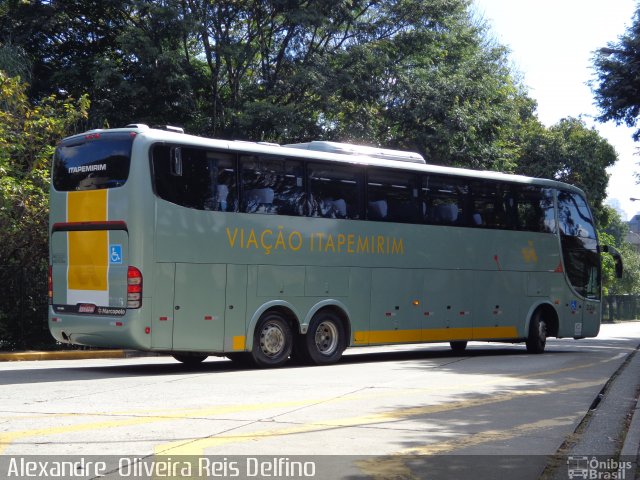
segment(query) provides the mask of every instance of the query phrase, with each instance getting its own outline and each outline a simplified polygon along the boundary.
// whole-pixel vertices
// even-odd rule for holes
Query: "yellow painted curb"
[[[28,361],[51,360],[84,359],[117,358],[124,358],[125,354],[124,350],[89,350],[85,351],[81,350],[73,351],[55,351],[47,352],[43,351],[31,352],[0,353],[0,361]]]

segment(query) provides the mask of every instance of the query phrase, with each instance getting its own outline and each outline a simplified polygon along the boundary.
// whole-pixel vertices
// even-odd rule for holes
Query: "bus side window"
[[[422,194],[422,210],[424,217],[424,222],[429,224],[452,225],[464,225],[472,223],[472,217],[470,214],[468,221],[466,217],[468,208],[467,208],[469,189],[468,185],[464,179],[458,179],[449,177],[433,175],[423,177],[421,190]]]
[[[241,211],[245,213],[259,213],[300,216],[304,214],[304,190],[303,186],[302,165],[300,161],[274,156],[245,155],[241,157],[241,172],[242,190]]]
[[[200,210],[204,209],[205,200],[209,192],[209,175],[204,150],[191,148],[177,147],[170,147],[159,145],[154,147],[152,157],[154,176],[154,184],[156,192],[161,198],[179,205]]]
[[[318,217],[344,219],[361,219],[361,188],[360,190],[362,172],[355,168],[348,166],[309,163],[307,167],[309,198],[309,216]]]
[[[517,229],[526,231],[556,233],[554,204],[553,197],[553,191],[535,186],[526,186],[520,185],[514,188],[517,190]]]
[[[477,181],[472,184],[471,196],[471,226],[503,229],[507,228],[507,213],[505,209],[505,197],[502,187],[495,182],[487,181]]]
[[[414,223],[418,220],[418,191],[416,178],[414,174],[383,169],[370,169],[368,174],[367,191],[367,219],[384,221]]]
[[[210,210],[228,212],[234,212],[237,208],[237,200],[236,171],[234,158],[230,155],[212,151],[208,151],[207,156],[209,179],[209,191],[204,203],[205,210]]]

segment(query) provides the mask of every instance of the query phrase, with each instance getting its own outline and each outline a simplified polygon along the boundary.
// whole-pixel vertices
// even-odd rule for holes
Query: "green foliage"
[[[636,126],[640,112],[640,8],[634,15],[633,23],[626,33],[619,38],[618,42],[609,43],[608,46],[597,51],[594,58],[594,65],[597,76],[594,86],[595,100],[602,113],[598,120],[603,121],[613,120],[619,124],[624,123],[630,127]],[[640,129],[634,133],[634,140],[640,140]]]
[[[630,243],[625,243],[621,245],[619,250],[622,256],[624,265],[623,278],[617,281],[611,289],[610,294],[621,294],[640,295],[640,254]]]
[[[615,273],[615,263],[613,257],[608,254],[601,254],[602,275],[603,295],[608,295],[614,293],[616,280]],[[598,235],[601,245],[617,246],[616,242],[613,236],[607,233],[600,231]]]
[[[47,247],[49,166],[56,142],[71,131],[75,130],[86,116],[89,103],[87,97],[83,97],[76,102],[60,100],[53,96],[42,99],[37,105],[30,104],[25,93],[27,86],[17,77],[9,77],[0,70],[0,162],[0,230],[3,236],[0,264],[26,266],[35,259],[43,259],[42,253]]]
[[[191,132],[225,138],[254,139],[286,143],[316,139],[339,140],[417,150],[433,163],[509,171],[515,170],[518,150],[515,140],[522,120],[533,115],[534,104],[511,74],[506,49],[488,40],[487,26],[470,16],[468,0],[296,0],[265,2],[261,0],[164,0],[129,0],[48,2],[8,0],[7,15],[0,22],[0,33],[27,52],[34,64],[34,78],[39,79],[29,93],[35,98],[61,91],[77,96],[87,91],[92,99],[91,124],[117,126],[133,122],[182,124]]]
[[[567,118],[547,130],[538,122],[529,122],[528,127],[523,133],[523,143],[516,171],[522,174],[536,177],[551,178],[575,185],[585,191],[598,219],[602,216],[601,209],[605,198],[609,175],[605,169],[617,162],[617,152],[595,129],[589,129],[581,119]]]
[[[622,220],[616,210],[609,206],[604,206],[602,210],[602,219],[601,228],[598,233],[601,244],[615,247],[622,256],[624,266],[622,279],[615,278],[615,265],[612,256],[608,254],[602,254],[602,271],[603,289],[605,295],[618,295],[623,294],[640,295],[640,254],[633,245],[626,241],[626,236],[629,231],[628,226]]]
[[[626,242],[626,238],[629,232],[629,226],[621,217],[617,210],[611,206],[605,205],[601,208],[600,225],[604,232],[612,236],[615,243],[606,243],[609,245],[619,246]]]
[[[56,141],[82,127],[89,105],[88,97],[82,97],[78,100],[61,100],[53,96],[46,97],[36,104],[29,103],[26,93],[27,86],[17,77],[10,77],[0,69],[0,245],[0,300],[0,343],[12,343],[18,334],[16,321],[20,318],[20,327],[24,333],[25,324],[42,322],[42,318],[31,316],[46,299],[46,275],[48,252],[48,212],[49,166]],[[24,281],[25,276],[31,280],[27,293]],[[37,291],[44,297],[38,298]]]

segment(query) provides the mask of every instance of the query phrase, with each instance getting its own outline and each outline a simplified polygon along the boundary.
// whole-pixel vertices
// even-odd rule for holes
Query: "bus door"
[[[369,343],[372,344],[421,342],[420,310],[419,306],[421,295],[420,288],[422,284],[422,272],[417,270],[380,268],[373,269],[371,295],[370,328]]]
[[[225,291],[226,281],[226,264],[202,264],[176,263],[175,270],[174,316],[173,327],[173,350],[192,351],[222,351],[224,340]]]
[[[421,320],[423,341],[442,341],[471,340],[473,335],[472,296],[463,286],[473,284],[473,272],[458,270],[432,270],[425,273],[423,289],[422,316]]]

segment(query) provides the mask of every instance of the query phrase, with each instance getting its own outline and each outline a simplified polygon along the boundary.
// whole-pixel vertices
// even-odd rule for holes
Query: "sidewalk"
[[[548,480],[557,480],[566,479],[569,460],[578,459],[583,462],[582,469],[578,470],[586,478],[607,478],[625,480],[640,480],[640,352],[637,348],[614,374],[596,399],[571,438],[559,449],[552,467],[547,469],[541,478]]]
[[[633,465],[631,470],[635,475],[628,480],[640,480],[640,397],[636,404],[633,414],[621,453],[621,458],[629,458]]]

